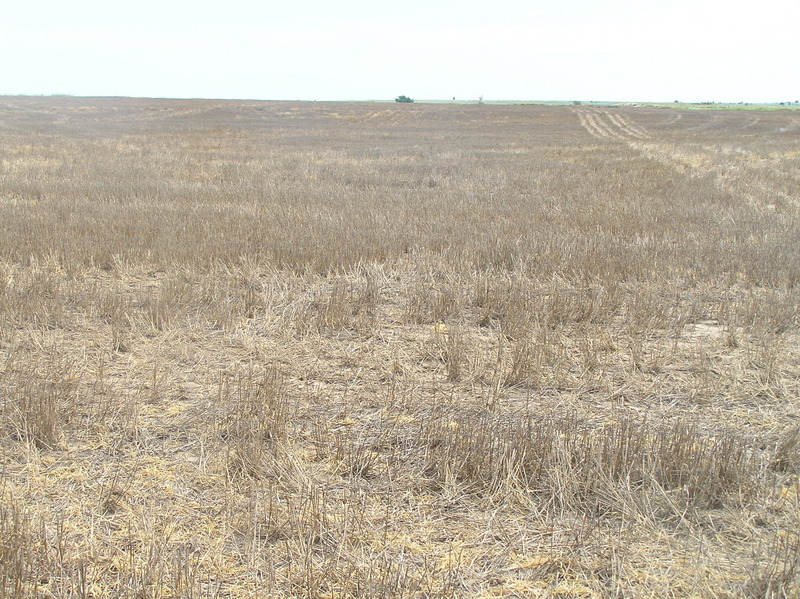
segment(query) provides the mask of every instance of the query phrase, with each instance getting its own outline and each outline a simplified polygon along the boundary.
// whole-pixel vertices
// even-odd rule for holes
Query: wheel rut
[[[619,113],[606,109],[584,108],[574,108],[573,111],[586,131],[595,138],[609,138],[623,140],[647,139],[651,137],[650,133],[642,127],[630,122],[626,117]]]

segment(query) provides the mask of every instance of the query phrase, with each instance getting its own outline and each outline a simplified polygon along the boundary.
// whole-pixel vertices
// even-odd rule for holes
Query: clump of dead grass
[[[443,483],[461,483],[468,489],[487,492],[522,486],[538,497],[543,504],[576,510],[594,509],[622,514],[639,506],[652,510],[656,504],[642,501],[644,496],[664,500],[671,513],[681,509],[718,508],[730,501],[736,506],[755,499],[762,485],[759,462],[746,442],[733,436],[712,436],[699,430],[695,423],[679,422],[669,426],[654,426],[647,422],[624,416],[616,421],[604,423],[583,422],[574,416],[512,417],[486,412],[482,414],[452,413],[428,421],[421,435],[427,446],[427,472]]]
[[[260,373],[249,370],[224,375],[219,384],[217,407],[221,414],[215,426],[226,452],[225,471],[229,477],[262,477],[276,455],[277,448],[287,439],[289,422],[292,412],[292,405],[287,393],[283,375],[275,368],[269,368]]]

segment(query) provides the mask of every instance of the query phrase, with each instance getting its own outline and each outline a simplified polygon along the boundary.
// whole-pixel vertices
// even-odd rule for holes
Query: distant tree
[[[395,100],[395,102],[400,103],[414,103],[413,99],[409,97],[404,95],[399,95]]]

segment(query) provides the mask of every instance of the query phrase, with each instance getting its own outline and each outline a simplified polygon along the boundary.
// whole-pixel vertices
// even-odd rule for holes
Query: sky
[[[309,100],[390,100],[401,94],[417,99],[583,101],[779,102],[800,100],[800,0],[773,0],[767,3],[737,0],[442,0],[340,1],[242,0],[4,0],[0,12],[0,94]]]

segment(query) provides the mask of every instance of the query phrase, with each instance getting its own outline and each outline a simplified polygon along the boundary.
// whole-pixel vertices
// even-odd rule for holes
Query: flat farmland
[[[671,107],[411,104],[0,97],[0,597],[126,598],[275,597],[353,598],[524,597],[580,598],[797,597],[800,585],[800,111],[683,110]]]

